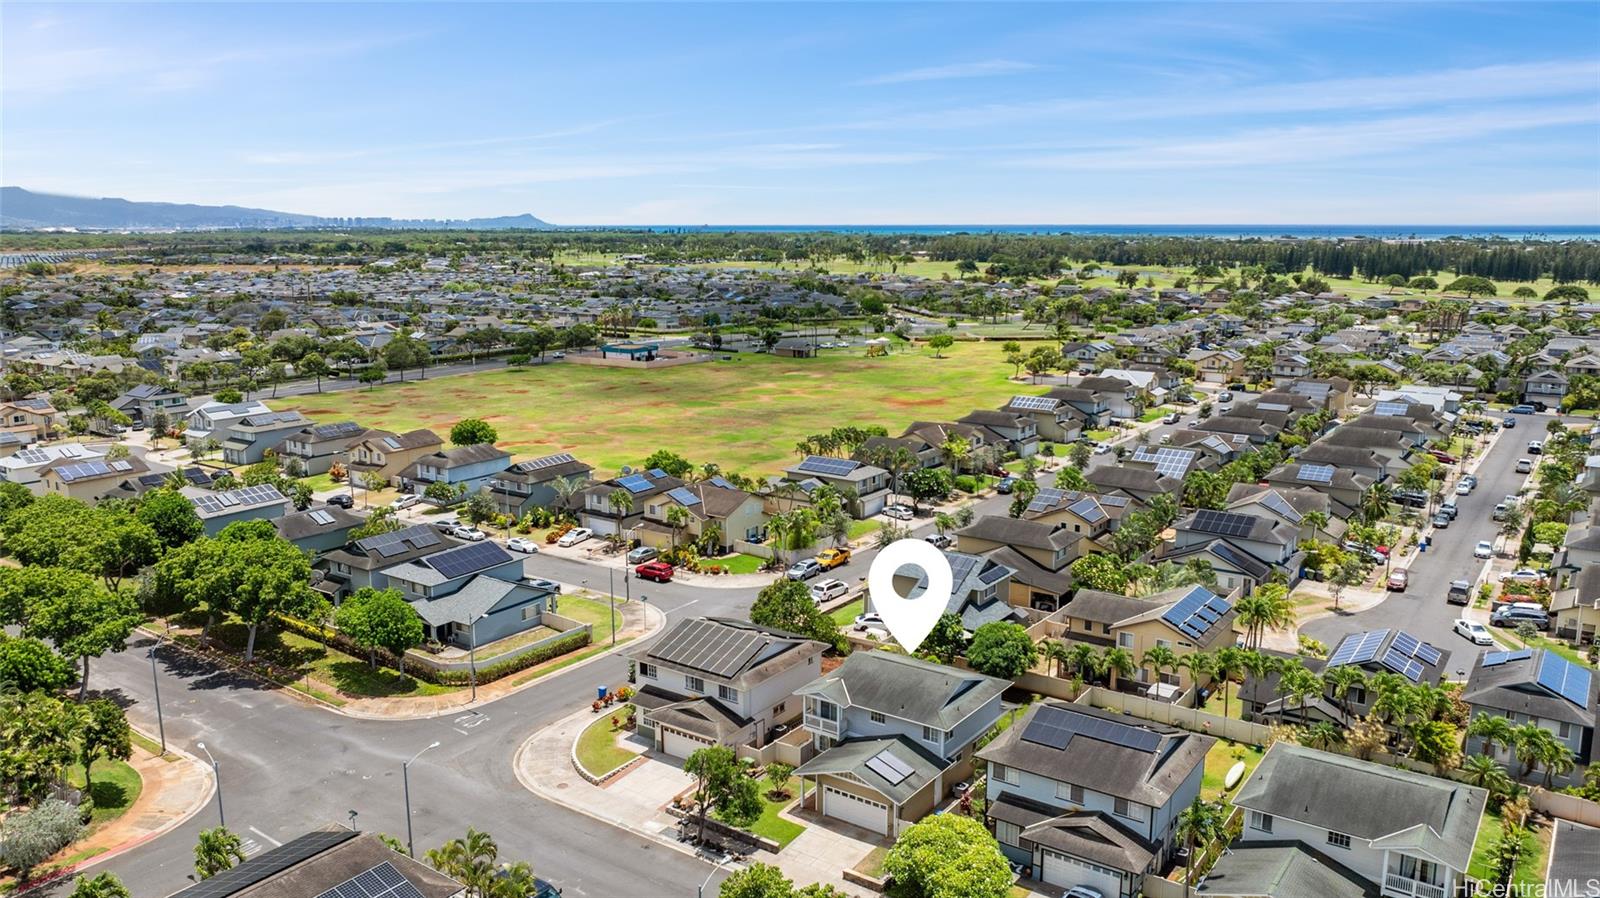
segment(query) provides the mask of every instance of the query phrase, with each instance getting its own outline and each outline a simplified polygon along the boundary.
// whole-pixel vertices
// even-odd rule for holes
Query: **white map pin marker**
[[[877,555],[870,568],[868,582],[872,606],[881,616],[891,635],[907,652],[914,653],[947,609],[953,588],[953,573],[943,552],[925,540],[903,539],[892,543]],[[921,595],[911,599],[900,595],[895,588],[893,579],[897,571],[906,566],[915,566],[926,574],[927,584]]]

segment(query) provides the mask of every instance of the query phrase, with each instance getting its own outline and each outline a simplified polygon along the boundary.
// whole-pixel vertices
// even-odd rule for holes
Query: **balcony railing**
[[[1389,871],[1385,876],[1383,893],[1387,896],[1398,896],[1398,898],[1445,898],[1445,887],[1409,878]]]
[[[804,727],[824,735],[837,738],[841,733],[841,724],[839,720],[831,720],[808,713],[804,715],[803,722]]]

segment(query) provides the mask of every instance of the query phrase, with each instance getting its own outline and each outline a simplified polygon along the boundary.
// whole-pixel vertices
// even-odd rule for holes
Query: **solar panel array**
[[[427,556],[422,562],[448,578],[455,579],[473,574],[512,560],[511,556],[496,542],[484,541],[465,545]]]
[[[1181,478],[1187,473],[1197,454],[1195,450],[1186,449],[1164,448],[1151,449],[1143,446],[1136,448],[1131,457],[1131,461],[1153,464],[1157,474]]]
[[[1191,529],[1225,536],[1238,537],[1247,535],[1255,528],[1257,519],[1249,515],[1206,509],[1196,511]]]
[[[277,501],[282,501],[286,498],[273,486],[268,483],[229,491],[198,496],[193,500],[198,510],[203,514],[218,514]]]
[[[321,526],[326,526],[334,523],[335,519],[332,514],[322,509],[316,509],[309,512],[309,517],[317,524]]]
[[[55,458],[60,456],[43,448],[28,448],[20,450],[14,454],[14,457],[27,464],[34,465],[47,463]]]
[[[1289,412],[1292,407],[1286,404],[1269,402],[1258,402],[1256,404],[1257,409],[1279,412]]]
[[[227,898],[330,849],[356,837],[358,833],[348,830],[314,831],[268,851],[185,889],[180,893],[186,898]]]
[[[662,468],[653,468],[648,470],[648,473],[651,477],[659,479],[669,476]]]
[[[812,455],[808,457],[798,465],[797,469],[808,473],[819,474],[827,476],[846,476],[861,466],[861,463],[850,459],[843,459]]]
[[[1377,656],[1377,650],[1389,633],[1388,628],[1352,634],[1343,639],[1328,660],[1327,667],[1332,668],[1340,665],[1369,663]]]
[[[1260,500],[1260,504],[1292,523],[1299,523],[1303,517],[1282,495],[1275,491],[1270,490],[1263,494]]]
[[[1440,651],[1431,645],[1404,631],[1397,631],[1391,645],[1391,649],[1396,650],[1408,657],[1415,658],[1427,665],[1436,664],[1441,656]]]
[[[724,679],[737,674],[763,643],[764,637],[756,632],[704,619],[693,619],[680,624],[667,634],[648,654],[667,663],[680,664]]]
[[[1055,409],[1059,404],[1059,400],[1043,396],[1019,396],[1011,397],[1008,407],[1018,409],[1032,411],[1047,411]]]
[[[62,466],[54,469],[57,475],[64,481],[69,483],[78,480],[107,475],[116,471],[129,471],[133,467],[128,462],[124,461],[107,462],[103,460],[92,461]]]
[[[330,439],[351,436],[364,432],[364,428],[352,421],[345,421],[318,425],[312,428],[313,435],[321,439]]]
[[[1384,401],[1376,404],[1373,409],[1374,414],[1382,416],[1405,416],[1409,408],[1409,404],[1404,402],[1390,401]]]
[[[1039,489],[1025,510],[1029,512],[1041,512],[1056,507],[1063,499],[1065,491],[1054,488]]]
[[[570,453],[559,453],[522,462],[517,466],[523,473],[577,461]]]
[[[1413,683],[1420,682],[1423,670],[1423,664],[1392,647],[1383,655],[1382,665],[1404,676]]]
[[[1093,496],[1085,496],[1068,507],[1069,511],[1091,524],[1096,524],[1106,519],[1108,515]]]
[[[384,445],[391,450],[397,450],[401,448],[402,444],[398,437],[392,436],[383,438]]]
[[[694,493],[690,490],[684,487],[677,487],[668,491],[667,495],[680,504],[686,507],[692,507],[701,503],[701,499]]]
[[[357,549],[364,553],[376,552],[381,558],[391,558],[414,550],[426,548],[440,544],[441,540],[439,535],[430,525],[420,524],[400,530],[364,538],[355,543]]]
[[[1499,651],[1486,653],[1483,658],[1482,667],[1488,667],[1497,666],[1511,661],[1526,660],[1532,657],[1532,649],[1522,649],[1515,651]]]
[[[317,898],[423,898],[422,893],[389,862],[385,861],[374,867],[363,872],[341,884],[320,894]]]
[[[1591,671],[1569,661],[1546,649],[1541,657],[1536,681],[1541,687],[1581,708],[1586,708],[1591,685]]]
[[[898,785],[910,776],[914,772],[912,768],[894,754],[888,749],[884,749],[867,761],[865,766],[892,785]]]
[[[648,490],[652,488],[652,484],[648,477],[638,474],[630,474],[618,479],[618,484],[632,493],[640,493]]]
[[[1185,634],[1197,639],[1203,638],[1217,622],[1231,610],[1232,604],[1202,587],[1196,586],[1163,614],[1162,619]]]
[[[1160,745],[1160,736],[1148,730],[1047,705],[1041,705],[1022,735],[1022,740],[1061,750],[1065,749],[1074,737],[1079,736],[1148,753],[1153,752]]]
[[[714,486],[725,489],[738,489],[735,485],[724,477],[719,475],[711,478],[708,482]]]
[[[1304,482],[1319,483],[1331,483],[1336,468],[1329,465],[1302,464],[1299,468],[1297,479]]]

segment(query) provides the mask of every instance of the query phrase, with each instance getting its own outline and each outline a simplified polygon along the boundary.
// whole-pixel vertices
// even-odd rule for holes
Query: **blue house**
[[[494,476],[506,470],[510,462],[511,454],[490,444],[476,444],[437,451],[420,458],[401,472],[402,490],[422,495],[429,485],[438,482],[465,487],[462,496],[469,495],[488,485]]]
[[[222,492],[213,492],[193,487],[185,487],[181,491],[194,505],[207,536],[215,536],[228,525],[238,521],[257,520],[276,520],[292,509],[292,502],[271,485],[264,484]]]
[[[317,553],[339,548],[345,545],[351,532],[366,522],[365,516],[334,506],[323,506],[286,514],[274,521],[279,536],[306,552]]]
[[[399,590],[424,621],[428,638],[468,648],[502,639],[541,625],[553,592],[523,582],[522,559],[511,555],[497,543],[489,541],[462,545],[384,570],[388,586]]]

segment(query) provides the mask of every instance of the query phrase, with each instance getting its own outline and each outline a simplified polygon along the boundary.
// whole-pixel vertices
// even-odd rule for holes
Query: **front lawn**
[[[132,766],[122,760],[101,760],[94,761],[92,790],[93,808],[90,824],[90,832],[126,813],[142,792],[142,777]],[[72,764],[67,773],[68,783],[75,788],[84,788],[84,778],[82,764]]]
[[[848,536],[849,540],[854,540],[877,531],[883,526],[880,521],[873,519],[853,521],[850,526]]]
[[[537,641],[555,636],[559,631],[546,626],[539,626],[499,640],[477,649],[476,658],[480,662],[503,655]]]
[[[1202,783],[1202,798],[1209,801],[1222,801],[1225,806],[1231,807],[1231,801],[1224,796],[1224,785],[1227,773],[1241,759],[1246,765],[1245,775],[1229,794],[1234,794],[1249,777],[1263,756],[1264,751],[1256,747],[1219,739],[1207,754]]]
[[[1092,429],[1083,433],[1083,437],[1093,442],[1103,442],[1112,438],[1116,432],[1109,429]]]
[[[1220,717],[1227,717],[1235,719],[1242,719],[1242,704],[1237,694],[1238,684],[1230,682],[1219,689],[1213,691],[1202,709],[1205,712]],[[1224,706],[1224,695],[1226,690],[1232,690],[1227,693],[1226,710]]]
[[[348,695],[366,697],[425,696],[452,692],[460,688],[432,684],[388,668],[373,669],[365,658],[358,658],[279,626],[265,625],[258,628],[255,649],[256,659],[292,674],[296,681],[307,677],[329,685]],[[237,618],[231,617],[214,625],[211,630],[212,641],[242,659],[248,634],[246,625]],[[321,698],[333,698],[300,682],[285,683]]]
[[[1537,826],[1532,829],[1526,844],[1528,850],[1520,856],[1512,877],[1512,885],[1541,885],[1549,855],[1552,829],[1548,826]],[[1481,821],[1468,870],[1470,876],[1486,880],[1492,879],[1494,870],[1493,863],[1494,848],[1503,831],[1503,823],[1498,810],[1486,810]]]
[[[622,730],[613,729],[611,722],[613,717],[623,720],[627,705],[604,709],[592,723],[586,727],[577,740],[576,751],[578,761],[592,775],[599,777],[612,772],[640,755],[618,746],[617,739]]]
[[[593,625],[592,639],[594,645],[609,644],[613,631],[609,600],[608,596],[597,599],[573,595],[561,595],[557,603],[557,613],[582,623]],[[623,598],[617,597],[615,621],[619,630],[623,625]]]
[[[722,558],[710,559],[711,563],[727,568],[730,574],[751,574],[758,573],[767,562],[767,559],[752,555],[742,553]]]
[[[856,599],[829,612],[831,618],[839,627],[847,627],[852,626],[856,617],[864,612],[864,597]]]
[[[766,781],[761,782],[763,807],[761,817],[747,829],[756,835],[773,840],[781,846],[786,846],[805,830],[804,826],[779,816],[781,811],[798,799],[791,783],[791,794],[784,798],[775,800],[767,794]]]

